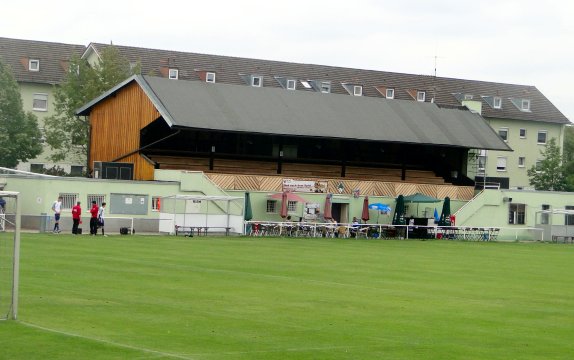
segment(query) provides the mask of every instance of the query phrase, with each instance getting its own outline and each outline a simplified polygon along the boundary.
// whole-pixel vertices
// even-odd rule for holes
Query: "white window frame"
[[[513,203],[509,203],[509,218],[508,223],[514,225],[524,225],[526,222],[526,204]]]
[[[67,209],[71,210],[73,206],[75,206],[77,202],[78,196],[80,194],[74,193],[59,193],[59,197],[63,198],[62,199],[62,210]]]
[[[418,90],[417,93],[417,101],[421,102],[425,102],[426,98],[426,93],[427,92]]]
[[[498,134],[501,138],[502,139],[506,142],[508,141],[509,133],[509,128],[503,127],[504,128],[499,128],[498,133]],[[507,132],[505,137],[503,137],[500,132],[503,131]]]
[[[216,74],[213,72],[206,72],[206,82],[209,83],[215,83],[216,81]]]
[[[387,88],[385,92],[385,95],[386,99],[394,99],[395,93],[395,89],[393,88]]]
[[[524,128],[520,128],[519,131],[519,136],[521,139],[525,139],[527,134],[527,130]],[[524,135],[520,134],[523,132],[524,132]]]
[[[263,83],[263,77],[258,75],[255,75],[251,77],[251,86],[254,87],[262,87]]]
[[[535,165],[535,169],[536,173],[540,173],[541,172],[540,168],[542,164],[542,159],[537,159]]]
[[[507,157],[499,156],[498,158],[497,156],[496,170],[499,172],[506,172],[507,170]]]
[[[323,81],[320,83],[320,87],[321,93],[330,93],[331,91],[331,83],[327,81]]]
[[[353,85],[353,95],[356,96],[362,96],[363,88],[361,85]]]
[[[29,59],[29,65],[28,70],[32,72],[38,72],[40,69],[40,61],[37,59]]]
[[[174,68],[169,68],[168,74],[168,78],[172,80],[178,80],[179,76],[179,70]]]
[[[312,87],[308,81],[304,80],[300,80],[300,82],[303,86],[303,87],[307,89],[311,89]]]
[[[266,213],[270,214],[274,214],[277,213],[277,201],[275,200],[267,200],[266,207]]]
[[[464,96],[464,100],[473,100],[474,96],[471,94],[465,94]]]
[[[526,164],[526,158],[522,156],[518,157],[518,167],[521,168],[525,168]]]
[[[548,131],[546,130],[539,130],[537,136],[537,144],[544,145],[546,145],[548,141]],[[540,136],[541,134],[545,134],[545,140],[544,142],[540,142]]]
[[[493,100],[493,108],[497,109],[501,109],[502,107],[502,98],[500,97],[494,97]]]
[[[287,79],[286,84],[286,88],[289,90],[296,90],[296,84],[298,82],[294,79]]]
[[[42,112],[48,111],[48,94],[44,93],[34,93],[33,96],[33,100],[32,109],[35,111],[44,111]],[[45,107],[38,107],[36,104],[37,99],[39,101],[45,101]]]
[[[102,194],[88,194],[87,196],[87,200],[86,207],[90,207],[90,209],[92,205],[92,201],[96,201],[96,203],[99,207],[104,202],[106,202],[106,195]]]
[[[296,201],[294,201],[288,200],[287,207],[288,213],[296,213],[297,211],[298,202]]]
[[[530,111],[531,101],[528,99],[522,99],[521,102],[521,111]]]

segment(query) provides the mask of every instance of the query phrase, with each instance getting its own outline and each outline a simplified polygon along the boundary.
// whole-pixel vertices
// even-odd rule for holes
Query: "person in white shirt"
[[[63,198],[59,197],[57,201],[54,202],[52,206],[52,210],[54,211],[54,217],[55,221],[54,226],[53,233],[60,233],[61,231],[59,226],[59,222],[62,208],[62,204]]]
[[[101,229],[102,233],[103,236],[107,236],[104,231],[104,226],[105,210],[106,204],[104,201],[99,208],[97,220],[98,220],[98,225]]]

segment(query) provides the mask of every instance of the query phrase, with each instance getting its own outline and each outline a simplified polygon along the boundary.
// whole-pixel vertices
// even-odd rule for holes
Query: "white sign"
[[[326,193],[328,181],[311,181],[301,180],[287,179],[283,179],[283,191],[296,192],[303,192],[322,193]]]
[[[131,197],[126,197],[125,200],[125,204],[127,205],[131,205],[133,200]]]

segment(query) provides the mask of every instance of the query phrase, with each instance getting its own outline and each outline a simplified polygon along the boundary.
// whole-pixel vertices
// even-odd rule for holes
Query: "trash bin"
[[[49,227],[50,217],[47,213],[41,213],[40,217],[39,232],[43,233],[46,232]]]

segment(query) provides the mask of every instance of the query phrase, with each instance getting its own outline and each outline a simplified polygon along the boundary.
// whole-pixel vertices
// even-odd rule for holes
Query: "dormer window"
[[[263,78],[264,77],[256,75],[258,76],[252,76],[251,79],[251,86],[256,87],[262,87],[263,82]]]
[[[320,84],[320,89],[321,93],[330,93],[331,91],[331,83],[327,81],[322,81]]]
[[[513,105],[517,107],[520,111],[526,112],[530,112],[531,110],[531,100],[527,99],[519,98],[509,98]]]
[[[417,91],[417,101],[421,102],[425,102],[426,98],[426,92],[424,91]]]
[[[354,85],[353,88],[353,95],[356,96],[362,96],[362,86],[358,85]]]
[[[312,87],[311,85],[308,81],[302,80],[300,81],[304,88],[309,89],[313,88]]]
[[[29,62],[29,66],[28,70],[31,71],[38,72],[39,70],[39,60],[37,59],[30,59]]]
[[[385,94],[386,99],[394,99],[395,92],[394,88],[387,88]]]
[[[493,108],[497,109],[501,109],[502,107],[502,98],[500,97],[494,97],[493,100]]]
[[[296,80],[292,79],[288,79],[286,83],[286,88],[289,90],[296,90]]]
[[[215,73],[213,72],[207,72],[206,75],[206,82],[211,83],[215,83]]]
[[[169,79],[177,80],[178,78],[178,69],[170,68],[169,71],[168,75]]]
[[[464,100],[473,100],[473,95],[471,94],[465,94],[464,96]]]

